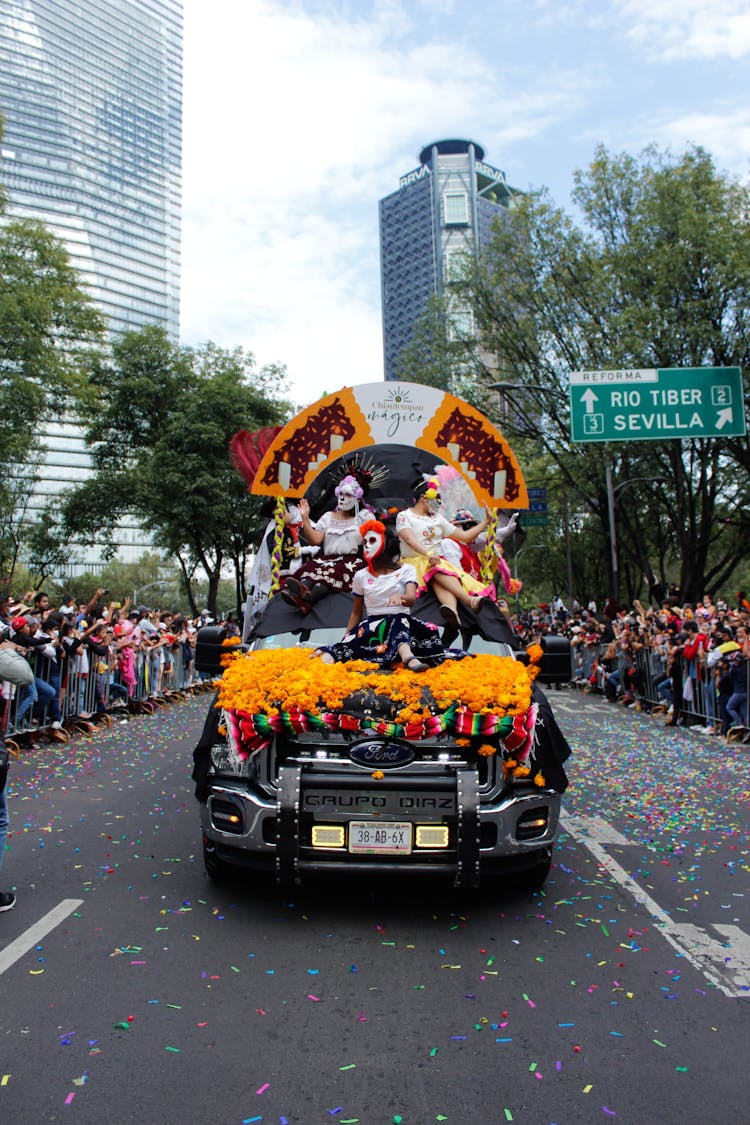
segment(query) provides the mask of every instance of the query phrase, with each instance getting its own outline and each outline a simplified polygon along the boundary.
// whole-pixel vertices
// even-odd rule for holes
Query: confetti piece
[[[11,1076],[10,1074],[4,1074],[0,1080],[0,1086],[6,1086],[8,1083]]]
[[[589,1094],[593,1087],[592,1084],[589,1084],[584,1087],[582,1092],[585,1094]]]
[[[64,1105],[70,1105],[74,1099],[75,1097],[75,1092],[72,1092],[67,1095]]]
[[[662,1048],[664,1048],[667,1046],[662,1042],[658,1040],[654,1039],[651,1041]]]
[[[437,1047],[433,1047],[430,1051],[430,1057],[434,1057],[436,1056],[438,1052],[438,1048]]]
[[[177,1048],[173,1046],[165,1046],[165,1050],[172,1053],[180,1053],[181,1049]]]
[[[339,1067],[339,1071],[346,1071],[356,1069],[356,1064],[352,1063]]]
[[[320,1002],[320,998],[312,994],[307,994],[307,998],[314,1002]]]
[[[614,1111],[603,1105],[602,1106],[602,1111],[606,1114],[610,1116],[617,1116],[616,1111]]]
[[[262,1095],[269,1087],[271,1083],[266,1083],[256,1090],[256,1095]]]
[[[254,1123],[262,1121],[262,1116],[254,1116],[250,1118],[243,1119],[242,1125],[252,1125]]]
[[[511,1122],[514,1120],[511,1112],[509,1108],[504,1108],[504,1113],[506,1121]]]

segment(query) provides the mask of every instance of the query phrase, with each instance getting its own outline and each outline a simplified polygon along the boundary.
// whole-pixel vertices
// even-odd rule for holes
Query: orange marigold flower
[[[374,770],[371,775],[373,779],[378,780],[382,780],[384,777],[384,772],[381,770]]]
[[[545,778],[541,772],[537,772],[533,779],[533,783],[539,787],[544,787],[546,784]]]
[[[496,747],[489,743],[485,743],[480,745],[477,751],[479,755],[484,757],[488,757],[492,756],[496,754]]]
[[[532,664],[538,664],[543,655],[543,650],[540,644],[530,644],[526,650]]]
[[[365,689],[393,703],[392,721],[399,723],[423,720],[457,705],[465,711],[483,714],[518,715],[527,712],[531,702],[532,681],[537,670],[508,658],[483,654],[460,661],[450,661],[417,675],[403,667],[386,677],[372,663],[365,661],[325,664],[305,648],[261,650],[250,654],[228,653],[223,658],[227,665],[219,686],[219,707],[248,713],[273,715],[297,708],[313,715],[342,709],[344,699]],[[459,740],[460,745],[470,745],[470,739]]]
[[[514,776],[520,778],[529,776],[531,771],[530,767],[527,765],[520,765],[515,768],[514,772]]]

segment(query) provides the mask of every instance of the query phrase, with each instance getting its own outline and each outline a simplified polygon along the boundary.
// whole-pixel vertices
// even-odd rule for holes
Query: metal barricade
[[[22,744],[33,745],[40,735],[66,742],[72,733],[92,732],[96,723],[109,724],[113,715],[125,717],[132,713],[152,713],[157,707],[213,688],[213,677],[197,674],[194,669],[194,642],[184,638],[152,647],[145,641],[133,649],[135,684],[124,683],[121,676],[119,650],[114,642],[104,654],[97,653],[87,645],[78,645],[58,662],[32,649],[26,652],[35,674],[32,685],[18,687],[6,681],[0,681],[0,729],[10,750],[18,754]]]

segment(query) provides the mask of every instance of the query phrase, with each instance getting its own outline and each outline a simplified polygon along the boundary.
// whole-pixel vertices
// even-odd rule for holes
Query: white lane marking
[[[736,939],[737,927],[718,926],[713,927],[723,933],[731,929],[732,951],[692,923],[675,923],[667,912],[655,901],[595,839],[578,830],[573,818],[563,817],[562,822],[564,828],[597,859],[600,865],[622,888],[630,893],[638,904],[644,906],[657,922],[660,932],[666,941],[722,992],[728,997],[750,999],[750,946],[750,939],[740,930],[741,940]]]
[[[4,972],[29,951],[61,923],[82,904],[84,900],[72,899],[67,899],[62,901],[0,952],[0,975]]]
[[[726,937],[730,944],[731,960],[735,963],[741,963],[750,977],[750,939],[738,926],[714,923],[711,927]]]
[[[632,846],[633,842],[627,839],[605,820],[601,817],[571,816],[562,815],[561,821],[566,829],[572,832],[581,832],[586,839],[591,839],[602,844],[612,844],[620,846]]]

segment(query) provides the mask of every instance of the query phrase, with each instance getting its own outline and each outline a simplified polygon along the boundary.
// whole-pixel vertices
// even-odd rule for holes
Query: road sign
[[[547,501],[547,487],[528,487],[527,492],[529,500]]]
[[[526,528],[532,526],[548,526],[548,514],[530,513],[523,511],[519,513],[521,520],[521,527]]]
[[[570,383],[571,440],[575,442],[664,440],[697,437],[721,437],[744,435],[746,431],[741,371],[739,367],[699,368],[591,370],[572,372]]]

